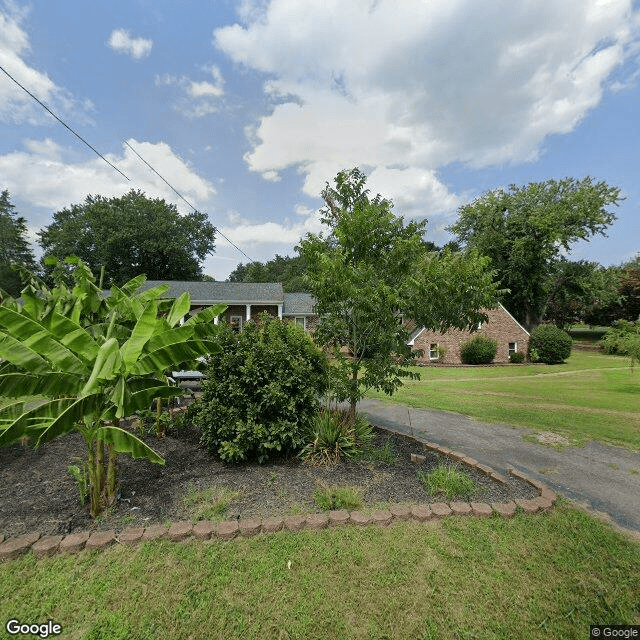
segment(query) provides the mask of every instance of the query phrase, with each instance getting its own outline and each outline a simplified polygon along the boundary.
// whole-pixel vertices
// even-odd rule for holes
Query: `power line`
[[[183,196],[150,164],[125,140],[124,144],[131,149],[136,156],[150,169],[168,185],[195,213],[199,211]],[[257,262],[251,258],[227,237],[216,227],[214,227],[215,231],[228,242],[252,263]]]
[[[99,152],[83,138],[70,127],[62,120],[32,93],[21,84],[0,65],[0,69],[17,85],[46,110],[50,114],[67,129],[79,139],[104,161],[129,181],[130,179],[120,170],[109,161]]]

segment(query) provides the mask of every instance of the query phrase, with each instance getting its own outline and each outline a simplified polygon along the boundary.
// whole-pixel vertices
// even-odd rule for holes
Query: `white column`
[[[217,317],[214,317],[214,325],[218,325],[219,321],[219,316],[215,316]]]
[[[250,304],[246,304],[246,320],[247,322],[250,320],[251,316],[250,314],[251,306]]]
[[[282,310],[283,306],[282,304],[278,304],[278,317],[281,321],[282,319]]]

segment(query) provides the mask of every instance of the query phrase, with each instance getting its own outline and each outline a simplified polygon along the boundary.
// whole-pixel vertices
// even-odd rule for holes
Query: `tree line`
[[[474,249],[488,258],[502,291],[501,302],[529,331],[542,322],[551,322],[562,328],[578,323],[607,326],[618,319],[635,320],[640,316],[640,257],[620,265],[605,267],[593,261],[568,259],[566,255],[576,241],[604,233],[616,218],[610,208],[622,200],[619,189],[589,178],[578,180],[570,178],[488,191],[459,209],[458,220],[448,228],[455,239],[443,248],[421,238],[422,249],[428,253],[459,252]],[[63,258],[75,254],[97,274],[104,268],[104,286],[120,285],[144,271],[149,280],[213,280],[202,272],[202,261],[215,250],[215,229],[203,212],[180,215],[176,206],[134,190],[120,197],[87,196],[84,202],[55,211],[52,223],[36,234],[44,254],[38,264],[27,239],[26,218],[17,214],[6,189],[0,196],[0,290],[17,297],[22,287],[18,273],[9,266],[14,260],[53,285],[57,278],[69,279],[69,269]],[[266,262],[239,263],[226,280],[233,282],[281,282],[285,292],[311,292],[308,261],[298,244],[292,257],[278,255]],[[365,175],[347,171],[364,191]],[[47,263],[50,256],[58,259],[56,266]],[[330,249],[327,238],[324,247]]]

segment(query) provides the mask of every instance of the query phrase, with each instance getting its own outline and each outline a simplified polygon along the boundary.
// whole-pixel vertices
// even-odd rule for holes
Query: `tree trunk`
[[[355,422],[357,399],[357,389],[358,367],[353,365],[352,370],[352,385],[350,397],[350,405],[348,414],[349,424],[353,425]]]

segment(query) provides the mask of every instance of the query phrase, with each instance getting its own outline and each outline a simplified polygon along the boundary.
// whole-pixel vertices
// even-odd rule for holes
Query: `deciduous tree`
[[[458,221],[449,227],[461,243],[491,258],[492,267],[497,270],[501,285],[508,289],[504,302],[509,311],[529,330],[538,325],[542,319],[552,290],[554,266],[563,249],[567,252],[577,240],[586,240],[596,234],[605,235],[606,228],[612,224],[616,216],[606,208],[622,200],[619,189],[588,177],[581,180],[571,178],[529,184],[521,187],[512,184],[507,190],[498,189],[487,192],[471,203],[460,207]]]
[[[214,250],[215,230],[204,213],[196,212],[181,216],[176,207],[160,199],[147,198],[142,192],[133,190],[121,197],[88,196],[83,203],[62,209],[54,214],[53,223],[38,233],[40,244],[44,251],[43,260],[50,255],[61,259],[69,255],[76,255],[97,273],[104,264],[106,272],[105,285],[121,285],[139,274],[145,274],[149,280],[200,280],[202,276],[201,261]],[[51,267],[45,266],[46,279],[50,281]]]
[[[333,347],[336,360],[331,372],[334,397],[339,401],[349,400],[351,417],[355,416],[356,403],[369,387],[391,394],[402,384],[401,378],[419,376],[406,368],[415,354],[407,344],[409,335],[406,326],[399,321],[403,316],[429,328],[444,330],[450,327],[471,328],[487,318],[481,309],[497,305],[497,289],[486,267],[489,260],[475,253],[431,252],[422,237],[427,222],[408,222],[393,215],[391,202],[379,195],[371,198],[366,187],[366,176],[357,169],[338,173],[333,187],[328,184],[322,194],[325,204],[322,221],[328,228],[327,238],[310,234],[301,242],[300,251],[307,264],[308,291],[315,297],[320,320],[314,337],[319,344]]]

